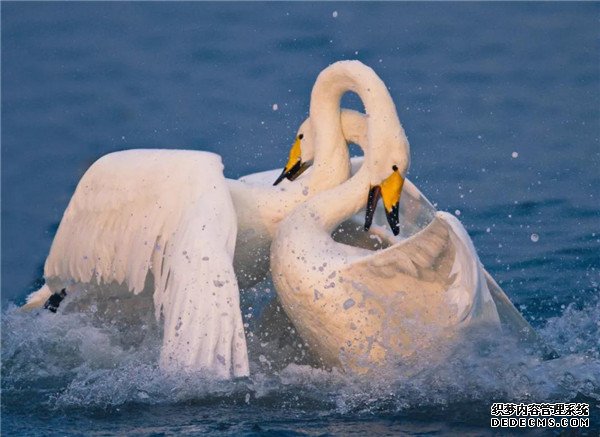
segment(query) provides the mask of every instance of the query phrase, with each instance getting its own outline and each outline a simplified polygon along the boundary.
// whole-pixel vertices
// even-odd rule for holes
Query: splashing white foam
[[[526,353],[511,339],[485,329],[471,333],[446,361],[436,367],[407,372],[406,365],[382,366],[367,377],[317,369],[302,363],[300,356],[285,362],[281,354],[297,353],[301,349],[278,351],[277,340],[268,345],[251,332],[251,378],[231,381],[215,381],[192,374],[165,375],[157,366],[161,342],[159,329],[144,323],[124,329],[118,320],[100,320],[98,310],[57,315],[46,312],[24,313],[13,307],[4,312],[2,320],[3,371],[2,390],[5,403],[29,390],[28,402],[34,398],[59,410],[75,407],[107,408],[129,403],[166,404],[192,400],[228,402],[261,402],[271,405],[288,404],[292,398],[299,403],[310,403],[328,411],[365,413],[387,411],[397,412],[425,405],[450,405],[456,403],[478,401],[486,404],[495,400],[532,401],[568,400],[579,394],[600,400],[600,304],[596,301],[581,309],[569,305],[560,317],[550,319],[540,333],[563,357],[550,361],[543,361]],[[288,333],[294,343],[294,338],[292,330]]]

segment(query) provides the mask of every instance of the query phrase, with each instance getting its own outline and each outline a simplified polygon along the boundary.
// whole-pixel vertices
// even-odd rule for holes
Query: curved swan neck
[[[335,149],[344,136],[341,125],[340,101],[343,94],[349,91],[356,93],[363,102],[368,119],[368,125],[367,142],[376,163],[379,157],[383,158],[389,149],[390,141],[401,141],[406,139],[404,132],[398,120],[395,105],[384,83],[372,69],[357,61],[342,61],[334,64],[322,71],[318,77],[311,95],[310,117],[313,121],[316,134],[316,143],[320,146],[315,148],[315,162],[328,159],[336,153]],[[404,140],[406,149],[405,154],[408,157],[408,142]]]
[[[315,132],[315,149],[314,170],[309,183],[311,188],[321,190],[329,188],[338,184],[347,179],[350,171],[349,154],[342,126],[342,118],[340,106],[342,96],[347,92],[354,92],[362,99],[367,115],[375,112],[395,114],[395,106],[384,84],[372,69],[357,61],[342,61],[331,65],[320,73],[311,92],[310,116]],[[383,116],[369,126],[369,137],[372,130],[390,128],[386,126],[387,117]],[[371,147],[372,143],[369,138],[368,142]],[[339,180],[338,175],[344,176]]]
[[[368,141],[367,134],[368,130],[367,123],[367,116],[364,114],[358,111],[347,109],[342,109],[341,114],[341,121],[343,134],[347,142],[358,145],[364,152],[368,145]]]
[[[354,176],[334,189],[323,192],[311,199],[307,208],[309,215],[317,225],[318,229],[330,234],[342,220],[355,214],[364,207],[367,201],[368,193],[370,186],[368,165],[363,165]]]
[[[315,161],[325,155],[335,153],[333,144],[326,141],[331,137],[336,138],[343,136],[340,107],[341,96],[348,91],[356,92],[363,102],[366,113],[367,142],[361,145],[365,153],[365,163],[351,179],[339,186],[323,193],[311,200],[307,206],[318,223],[329,233],[341,221],[359,211],[366,203],[369,187],[380,183],[392,170],[392,165],[397,165],[404,173],[408,167],[410,156],[408,141],[398,118],[395,105],[384,83],[372,69],[357,61],[344,61],[331,65],[319,75],[311,96],[311,107],[310,118],[314,121],[318,147],[315,148]],[[355,118],[353,114],[343,116],[350,122],[348,127],[365,127],[365,123]],[[355,132],[359,140],[364,143],[364,133],[362,137]]]

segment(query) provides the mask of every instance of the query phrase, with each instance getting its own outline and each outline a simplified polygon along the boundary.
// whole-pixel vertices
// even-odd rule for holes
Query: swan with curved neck
[[[307,139],[317,135],[322,145],[314,159],[314,168],[295,184],[281,187],[254,186],[223,178],[219,156],[205,152],[168,150],[133,150],[109,154],[95,162],[82,178],[65,212],[45,264],[46,285],[29,296],[27,308],[40,307],[55,292],[66,287],[69,301],[77,290],[100,286],[101,297],[114,285],[120,292],[138,294],[149,288],[154,300],[156,318],[165,322],[160,364],[165,369],[205,370],[220,377],[240,376],[248,373],[247,355],[239,305],[239,286],[258,281],[268,268],[268,248],[277,225],[293,207],[318,192],[335,186],[348,178],[350,167],[347,148],[340,125],[340,110],[336,109],[337,117],[319,120],[321,108],[310,108],[315,117],[303,127]],[[327,106],[327,86],[321,85],[314,94],[315,104]],[[237,239],[236,260],[246,254],[248,263],[234,275],[232,264]],[[256,257],[262,249],[266,257]]]
[[[385,229],[385,208],[379,207],[374,218],[375,225],[369,234],[360,231],[363,217],[356,215],[332,234],[337,241],[351,245],[374,250],[391,246],[423,230],[436,217],[436,209],[423,193],[406,177],[403,185],[399,213],[400,236],[395,236]],[[551,359],[559,356],[544,341],[525,319],[491,275],[481,266],[482,271],[498,312],[502,325],[502,331],[517,339],[527,349],[535,351],[544,359]],[[368,148],[367,131],[368,116],[356,111],[342,109],[342,128],[347,142],[357,144],[364,150]],[[314,142],[308,141],[303,143],[301,158],[297,167],[310,168],[306,164],[314,160]],[[275,170],[255,174],[249,178],[255,177],[263,183],[273,180],[277,175]],[[351,158],[352,174],[356,174],[364,162],[364,156]],[[288,319],[275,321],[282,333],[288,325]],[[470,238],[467,233],[462,233],[465,247],[471,245]],[[305,123],[310,123],[310,118]]]
[[[377,198],[381,194],[390,225],[396,235],[398,204],[403,179],[409,163],[409,147],[387,89],[374,72],[355,63],[348,63],[344,71],[345,78],[330,88],[330,102],[337,100],[348,90],[356,92],[363,100],[367,114],[368,146],[365,150],[365,163],[351,179],[333,189],[322,192],[298,207],[280,224],[271,248],[271,263],[274,284],[283,307],[303,338],[327,364],[361,372],[389,360],[406,359],[426,350],[433,351],[440,341],[453,337],[462,328],[477,320],[495,324],[500,322],[475,251],[465,230],[455,218],[445,213],[437,213],[433,221],[422,231],[381,251],[373,251],[337,243],[330,234],[338,224],[366,207],[366,223],[368,227]],[[334,121],[336,112],[334,105],[328,105],[319,118]],[[315,158],[323,140],[317,133],[315,148]],[[326,69],[321,75],[331,74]]]
[[[268,256],[270,244],[278,223],[297,205],[317,193],[339,185],[350,176],[350,165],[347,138],[360,137],[362,132],[351,128],[360,124],[356,122],[358,115],[352,112],[342,111],[340,107],[341,98],[345,92],[353,91],[363,99],[366,111],[380,111],[386,114],[395,114],[395,106],[379,77],[374,83],[371,69],[358,61],[340,61],[331,65],[321,72],[316,81],[311,94],[310,117],[300,128],[290,155],[290,159],[276,183],[286,178],[294,180],[306,167],[308,162],[313,162],[310,173],[293,183],[288,183],[282,188],[248,185],[241,181],[229,181],[229,187],[238,215],[238,234],[235,264],[237,273],[246,267],[251,277],[246,281],[250,284],[268,270]],[[385,141],[395,141],[402,138],[408,152],[408,141],[398,120],[386,115],[374,121],[370,132],[385,129],[389,134]],[[396,157],[400,168],[408,169],[408,153],[403,154],[398,153]],[[308,151],[314,155],[309,161],[301,159]],[[302,142],[312,142],[314,146],[301,148]],[[245,282],[246,274],[242,273],[237,280]],[[385,143],[380,143],[371,147],[385,148]],[[344,124],[348,129],[344,133]],[[375,143],[367,141],[370,145]]]
[[[436,211],[432,204],[410,180],[405,179],[402,188],[402,201],[399,205],[400,220],[391,224],[399,226],[400,235],[396,237],[384,228],[386,208],[381,206],[375,216],[376,225],[369,234],[360,231],[360,217],[356,215],[333,233],[335,240],[354,246],[372,250],[394,246],[437,221],[436,225],[420,236],[390,251],[390,255],[395,253],[407,263],[412,263],[410,256],[406,256],[401,252],[412,249],[417,256],[414,265],[418,265],[423,256],[431,258],[434,244],[424,250],[423,246],[431,242],[432,228],[448,227],[442,234],[448,233],[446,241],[456,253],[462,255],[461,262],[456,264],[456,271],[472,270],[478,278],[470,282],[477,285],[479,294],[472,300],[475,305],[469,320],[487,319],[496,324],[495,312],[487,299],[486,286],[493,299],[505,333],[509,333],[530,350],[537,350],[543,358],[554,358],[557,354],[548,347],[515,307],[501,288],[483,266],[474,263],[478,258],[469,236],[457,219],[446,214],[436,215]],[[368,107],[377,114],[370,116],[351,110],[341,110],[341,127],[347,143],[358,144],[368,155],[369,141],[381,144],[390,144],[409,161],[409,147],[397,117],[391,98],[384,92],[382,83],[378,83],[374,87],[367,85],[367,92],[379,89],[384,98],[375,97],[378,101]],[[310,167],[321,144],[315,144],[315,138],[311,133],[301,142],[296,140],[287,163],[279,178],[274,170],[255,174],[243,178],[265,184],[274,179],[279,184],[284,178],[295,180],[304,170],[313,171]],[[336,210],[331,206],[346,202],[344,193],[332,189],[328,195],[320,194],[319,200],[325,213],[343,215],[341,210]],[[314,231],[329,243],[333,243],[327,235],[332,229],[331,223],[324,229],[321,224],[315,229],[310,230],[303,225],[311,223],[310,219],[298,225],[294,232],[300,229],[306,237],[305,241],[313,245]],[[360,194],[360,186],[367,186],[357,178],[358,192],[349,184],[345,190],[355,196],[360,210],[364,205],[365,196]],[[287,333],[288,319],[268,321],[269,331],[277,330],[276,326]],[[356,174],[360,168],[366,169],[364,157],[351,158],[352,174]],[[368,125],[374,120],[393,120],[375,133]],[[297,133],[313,132],[310,118],[303,123]],[[382,159],[371,156],[373,161],[383,162],[389,156],[384,147],[374,152],[383,154]],[[342,73],[337,65],[322,76]],[[377,277],[377,271],[366,272],[367,280]],[[330,91],[334,100],[339,99],[340,89]],[[377,187],[377,178],[369,181],[369,188]],[[379,262],[392,266],[392,262],[383,257]],[[425,295],[417,294],[423,302],[428,302]],[[384,166],[382,172],[384,176],[391,170]],[[356,256],[369,255],[368,251],[359,252]],[[380,273],[384,278],[389,272],[389,268]],[[432,272],[431,264],[422,273]],[[346,246],[336,246],[341,249],[353,250]],[[313,215],[308,218],[321,217],[321,213]],[[327,282],[322,288],[326,289],[332,282]],[[350,89],[355,90],[359,88],[351,84]],[[357,210],[348,203],[350,210]],[[383,290],[390,284],[382,284]],[[389,132],[387,126],[394,126]],[[365,172],[359,178],[366,178]],[[432,284],[426,284],[428,290]],[[299,208],[310,208],[306,205]]]

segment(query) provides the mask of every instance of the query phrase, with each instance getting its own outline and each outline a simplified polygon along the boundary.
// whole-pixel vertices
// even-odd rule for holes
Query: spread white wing
[[[422,354],[431,359],[444,357],[444,353],[436,353],[441,347],[451,343],[463,328],[476,321],[498,326],[500,322],[476,253],[466,233],[456,218],[439,211],[433,220],[421,231],[386,248],[376,251],[329,242],[315,259],[328,261],[320,264],[310,257],[310,245],[296,251],[298,259],[305,257],[307,265],[322,265],[323,270],[306,270],[299,280],[290,270],[283,281],[279,264],[275,264],[275,281],[283,306],[302,336],[327,363],[361,371],[375,363],[400,359],[412,359]],[[274,245],[276,255],[281,248]]]
[[[45,279],[50,289],[56,290],[73,283],[126,284],[133,293],[140,293],[144,288],[148,273],[153,275],[155,314],[157,319],[164,318],[164,336],[160,365],[165,369],[203,370],[220,377],[248,375],[248,361],[236,279],[232,265],[237,229],[235,212],[223,174],[220,156],[204,152],[163,150],[131,150],[107,155],[96,162],[83,176],[64,214],[45,265]],[[28,304],[42,300],[33,295]],[[40,294],[48,293],[47,287]]]
[[[414,184],[406,178],[399,207],[401,230],[399,237],[394,237],[387,229],[387,222],[383,208],[379,206],[374,217],[374,226],[371,231],[378,236],[384,247],[396,244],[400,239],[408,237],[424,229],[436,214],[435,208]],[[502,329],[514,335],[524,346],[540,351],[544,357],[551,358],[556,357],[556,353],[550,348],[545,343],[512,303],[502,289],[481,264],[480,268],[485,278],[487,287],[494,302],[502,325]],[[462,229],[463,232],[457,232],[456,235],[466,247],[473,246],[470,238],[458,220],[452,217],[451,220],[457,223],[456,229]],[[353,174],[362,164],[362,158],[352,158],[352,170]],[[365,217],[356,215],[351,221],[360,225]]]
[[[385,249],[356,259],[342,273],[343,277],[364,288],[387,292],[391,302],[398,292],[401,296],[401,314],[416,317],[428,323],[436,323],[442,326],[456,326],[476,319],[498,324],[498,316],[487,286],[484,273],[470,239],[459,221],[451,215],[443,212],[437,212],[433,221],[422,230],[412,236]]]

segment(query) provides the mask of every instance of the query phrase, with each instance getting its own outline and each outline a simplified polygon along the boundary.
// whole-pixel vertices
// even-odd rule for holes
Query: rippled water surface
[[[2,429],[4,434],[192,434],[210,431],[217,434],[432,434],[489,432],[489,406],[494,401],[547,402],[577,400],[591,403],[592,436],[600,427],[600,257],[600,62],[600,6],[596,3],[485,4],[211,3],[2,3]],[[294,364],[281,369],[260,351],[260,341],[251,342],[253,375],[248,379],[227,383],[162,375],[155,366],[160,334],[151,324],[125,334],[117,321],[99,321],[94,307],[81,314],[21,314],[13,309],[39,284],[43,263],[58,223],[79,178],[93,161],[108,152],[130,148],[190,148],[221,153],[229,177],[281,166],[299,123],[307,116],[310,89],[319,71],[334,60],[357,58],[375,69],[389,87],[412,146],[410,177],[439,208],[459,215],[473,239],[482,261],[529,321],[562,358],[543,362],[496,333],[480,332],[442,365],[409,378],[392,368],[367,381]],[[272,291],[267,283],[245,293],[245,306]],[[343,100],[347,106],[360,108],[356,97]]]

